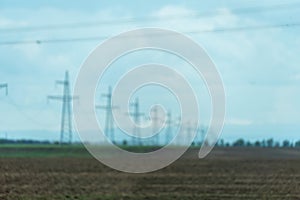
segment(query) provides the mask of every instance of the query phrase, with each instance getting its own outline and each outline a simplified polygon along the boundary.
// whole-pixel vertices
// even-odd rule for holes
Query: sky
[[[0,137],[17,138],[55,140],[59,135],[61,102],[47,101],[47,95],[57,95],[62,93],[62,88],[54,82],[63,79],[66,69],[70,72],[71,83],[74,83],[82,64],[92,50],[104,40],[99,38],[107,38],[128,30],[147,27],[154,27],[170,29],[187,35],[203,47],[215,64],[223,80],[226,94],[226,114],[225,125],[221,137],[229,141],[242,138],[251,140],[273,138],[277,140],[288,139],[292,141],[299,140],[300,124],[300,93],[299,89],[300,79],[300,59],[299,55],[300,39],[300,26],[291,25],[300,23],[300,1],[257,0],[239,1],[235,0],[217,1],[126,1],[85,1],[81,0],[72,2],[55,0],[50,2],[42,1],[0,0],[0,83],[9,83],[9,93],[7,97],[0,90]],[[120,59],[114,63],[98,86],[96,102],[103,105],[106,101],[99,95],[106,92],[108,85],[114,85],[123,72],[139,64],[157,62],[172,66],[177,69],[186,64],[172,56],[161,52],[143,51]],[[203,116],[202,124],[206,125],[209,121],[210,113],[209,96],[203,83],[196,78],[187,66],[182,72],[195,88]],[[149,106],[154,103],[168,104],[170,96],[166,91],[149,87],[137,94],[141,100],[143,112],[149,112]],[[238,27],[264,27],[289,24],[292,26],[268,28],[245,29],[236,31],[230,29]],[[78,38],[92,38],[97,39],[81,41],[56,41]],[[98,111],[99,123],[104,123],[104,111]],[[177,109],[173,105],[167,109]],[[73,105],[80,104],[80,100]]]

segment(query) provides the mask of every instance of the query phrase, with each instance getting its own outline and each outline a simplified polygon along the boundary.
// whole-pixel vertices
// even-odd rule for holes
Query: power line
[[[101,25],[114,25],[128,23],[141,22],[162,21],[176,20],[180,19],[193,18],[198,19],[196,18],[214,15],[223,15],[219,8],[218,10],[208,11],[203,12],[199,13],[194,12],[194,13],[186,15],[167,15],[162,18],[156,17],[151,16],[151,17],[147,16],[136,18],[128,18],[108,20],[88,22],[79,22],[60,24],[52,24],[36,26],[18,27],[4,28],[0,29],[0,33],[7,32],[13,32],[15,31],[20,32],[39,31],[43,31],[47,30],[47,31],[63,29],[75,29],[82,28],[93,27]],[[297,3],[285,3],[273,5],[264,6],[260,6],[246,7],[240,8],[228,9],[228,11],[234,14],[245,14],[267,12],[280,11],[284,10],[297,9],[300,7],[300,3],[296,2]]]
[[[250,26],[232,27],[224,28],[197,30],[193,31],[183,32],[181,33],[188,34],[197,34],[212,33],[231,32],[235,32],[255,30],[277,29],[280,28],[295,28],[300,27],[300,23],[296,22],[298,23],[275,24],[271,25],[262,25]],[[28,40],[10,41],[6,41],[0,42],[0,45],[4,46],[5,45],[9,45],[30,44],[39,44],[56,43],[77,42],[85,42],[102,40],[110,38],[112,36],[95,36],[93,37],[89,37],[67,38],[48,39],[42,40]],[[147,36],[154,36],[159,37],[166,36],[170,36],[170,34],[163,34],[165,35],[159,34],[150,34]],[[139,37],[139,35],[135,35],[135,37]],[[125,39],[125,37],[122,38]]]
[[[24,118],[25,119],[29,122],[30,122],[36,125],[44,128],[46,126],[50,126],[50,124],[41,123],[41,122],[36,120],[35,118],[28,114],[24,111],[24,107],[21,106],[17,104],[15,100],[13,98],[9,97],[8,96],[8,101],[6,101],[6,103],[14,107]],[[36,113],[35,116],[39,116],[40,112],[46,108],[46,106],[42,108],[41,108],[39,113]]]
[[[6,89],[6,91],[7,101],[4,102],[14,107],[24,118],[25,119],[29,122],[33,123],[33,124],[41,126],[41,127],[50,126],[49,124],[43,124],[32,117],[25,112],[23,110],[22,106],[18,105],[14,99],[12,97],[8,96],[8,88],[8,84],[7,83],[3,84],[0,84],[0,89]],[[40,113],[37,113],[34,115],[39,116]],[[46,107],[44,107],[40,109],[41,111]]]

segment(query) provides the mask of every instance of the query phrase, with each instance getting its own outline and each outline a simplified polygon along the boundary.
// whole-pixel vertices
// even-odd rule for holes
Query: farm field
[[[300,199],[300,149],[266,148],[215,148],[207,158],[201,160],[197,158],[198,149],[191,149],[181,158],[169,166],[156,172],[144,174],[129,174],[116,171],[106,167],[90,156],[82,146],[68,147],[45,146],[1,146],[0,151],[0,199],[25,199],[80,199],[84,200],[109,199],[279,199]]]

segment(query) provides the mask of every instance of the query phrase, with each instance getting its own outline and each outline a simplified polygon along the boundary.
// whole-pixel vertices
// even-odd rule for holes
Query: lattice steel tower
[[[165,140],[167,141],[165,141],[167,145],[171,140],[172,132],[172,126],[173,124],[171,111],[170,110],[167,114],[166,129],[166,131],[165,135],[166,133],[165,137],[166,135]]]
[[[132,142],[134,145],[137,144],[141,146],[142,145],[140,129],[139,124],[140,126],[140,117],[144,115],[144,114],[140,112],[139,101],[139,100],[137,97],[134,102],[130,105],[133,107],[133,113],[129,113],[132,117],[133,115],[134,123],[135,123],[133,131],[134,135],[133,137],[132,135]]]
[[[160,141],[159,135],[159,131],[158,133],[157,130],[159,118],[158,115],[158,111],[157,107],[155,107],[152,109],[153,115],[152,119],[153,125],[152,123],[153,131],[152,130],[153,134],[156,132],[157,132],[156,134],[155,136],[154,134],[154,145],[160,146],[159,145],[159,139]]]
[[[61,81],[62,80],[56,81],[56,85],[57,84],[63,85],[63,96],[55,95],[48,96],[48,99],[53,100],[57,100],[62,101],[61,123],[60,140],[61,144],[65,143],[69,143],[69,145],[72,141],[72,112],[71,105],[73,100],[78,98],[71,95],[70,88],[69,74],[67,70],[65,73],[65,80]]]
[[[117,108],[117,107],[112,105],[112,88],[109,86],[107,94],[102,94],[102,97],[105,97],[107,100],[107,102],[105,106],[96,106],[97,109],[103,109],[106,111],[105,126],[105,134],[107,134],[111,141],[113,143],[117,142],[115,140],[114,123],[114,120],[112,110]]]
[[[186,128],[186,132],[185,141],[184,140],[186,146],[187,144],[188,146],[188,142],[191,138],[192,140],[192,126],[190,122],[187,122]]]

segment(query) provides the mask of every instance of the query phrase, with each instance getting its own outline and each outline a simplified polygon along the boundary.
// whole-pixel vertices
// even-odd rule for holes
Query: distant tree
[[[239,139],[233,143],[233,146],[237,146],[242,147],[240,146],[245,146],[245,141],[243,139]]]
[[[260,141],[256,141],[254,144],[255,147],[261,147],[261,142]]]
[[[249,141],[247,141],[246,144],[247,147],[252,147],[253,146],[251,142]]]
[[[263,147],[267,147],[267,143],[266,140],[262,140],[261,145]]]
[[[270,139],[268,139],[266,143],[267,143],[267,147],[273,147],[274,145],[274,141],[271,137]]]
[[[204,142],[205,147],[206,146],[210,146],[209,142],[206,140]]]
[[[280,147],[280,143],[279,142],[275,142],[275,146],[274,144],[275,147]]]
[[[218,143],[218,144],[220,147],[224,147],[225,143],[223,139],[221,139]]]
[[[288,140],[284,140],[282,144],[283,147],[290,147],[290,142]]]
[[[300,147],[300,140],[295,143],[295,147],[298,148]]]
[[[125,146],[127,146],[128,142],[127,144],[127,140],[123,140],[122,144]]]

